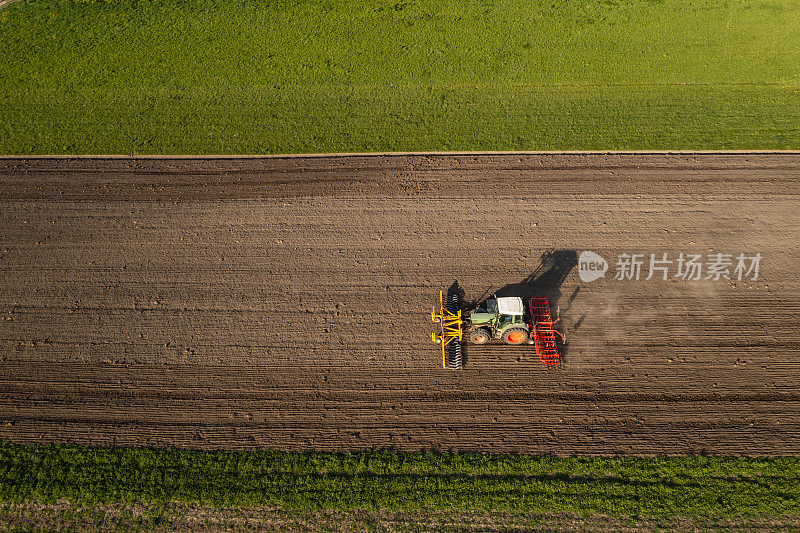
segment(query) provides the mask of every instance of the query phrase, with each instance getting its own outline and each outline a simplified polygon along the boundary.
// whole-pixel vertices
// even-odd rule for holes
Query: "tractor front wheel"
[[[529,334],[527,330],[519,328],[512,328],[505,331],[502,336],[502,339],[504,343],[515,345],[521,344],[528,341]]]
[[[484,344],[488,343],[491,338],[491,332],[486,328],[478,328],[470,333],[470,342],[474,344]]]

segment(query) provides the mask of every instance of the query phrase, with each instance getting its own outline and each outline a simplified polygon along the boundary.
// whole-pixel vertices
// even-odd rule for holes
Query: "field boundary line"
[[[447,156],[538,155],[690,155],[745,155],[749,154],[800,155],[800,150],[598,150],[568,150],[566,151],[453,151],[387,152],[320,153],[298,154],[264,154],[202,155],[180,154],[176,155],[160,154],[113,154],[105,155],[87,154],[81,155],[65,154],[0,155],[0,159],[161,159],[206,159],[210,160],[233,159],[275,159],[298,158],[319,158],[417,156]],[[13,2],[19,0],[0,0]]]

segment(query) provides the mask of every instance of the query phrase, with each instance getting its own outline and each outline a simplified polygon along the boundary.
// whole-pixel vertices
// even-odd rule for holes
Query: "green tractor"
[[[518,297],[491,297],[483,305],[470,313],[469,322],[469,339],[472,344],[486,344],[492,339],[499,339],[508,344],[516,345],[529,342],[530,336],[530,325],[523,319],[524,309],[522,298]]]

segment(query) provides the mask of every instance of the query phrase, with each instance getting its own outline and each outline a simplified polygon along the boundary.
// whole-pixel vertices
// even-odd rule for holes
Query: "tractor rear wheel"
[[[512,328],[507,330],[503,333],[502,338],[503,342],[514,345],[521,344],[527,341],[529,336],[528,331],[524,329],[520,328]]]
[[[470,333],[470,342],[474,344],[484,344],[488,343],[491,338],[491,332],[486,328],[477,328]]]

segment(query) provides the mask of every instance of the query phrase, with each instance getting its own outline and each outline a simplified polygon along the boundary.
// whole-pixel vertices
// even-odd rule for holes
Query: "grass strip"
[[[346,454],[173,450],[80,447],[69,445],[20,445],[0,443],[0,501],[19,502],[35,500],[44,504],[65,501],[87,505],[120,502],[151,504],[182,502],[223,506],[266,506],[307,511],[321,509],[445,509],[469,511],[497,510],[532,513],[570,513],[583,515],[674,517],[679,516],[776,516],[800,515],[800,458],[737,458],[703,457],[651,458],[560,458],[549,456],[490,455],[463,453],[403,453],[387,451]]]
[[[173,154],[284,153],[441,150],[626,149],[800,149],[800,3],[790,0],[743,2],[728,0],[566,0],[561,2],[508,0],[291,0],[117,0],[113,1],[21,0],[0,11],[0,154],[65,153]]]
[[[795,531],[800,517],[791,515],[776,517],[642,517],[611,518],[605,515],[580,516],[572,513],[553,513],[541,514],[525,512],[439,510],[371,510],[361,509],[304,511],[295,509],[286,510],[272,507],[231,507],[176,503],[148,505],[116,502],[111,504],[84,505],[61,502],[54,504],[0,502],[0,528],[15,531],[127,531],[162,529],[176,531],[326,531],[330,532],[349,531],[357,532],[412,531],[462,532],[471,531],[576,531],[610,531]]]

